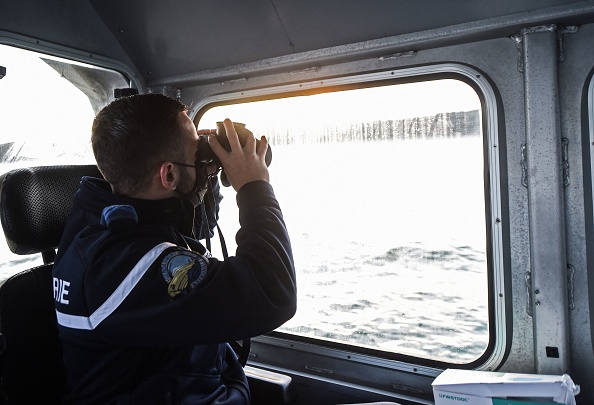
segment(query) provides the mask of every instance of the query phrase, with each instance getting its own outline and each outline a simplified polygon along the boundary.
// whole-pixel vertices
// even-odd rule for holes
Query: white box
[[[575,385],[569,376],[565,374],[561,376],[494,372],[452,369],[446,369],[432,383],[435,401],[435,405],[525,405],[556,404],[575,405],[575,397],[579,392],[579,386]]]

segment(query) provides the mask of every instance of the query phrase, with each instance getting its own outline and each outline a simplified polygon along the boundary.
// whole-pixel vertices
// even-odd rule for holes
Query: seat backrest
[[[15,404],[59,404],[65,388],[65,381],[53,299],[52,262],[72,206],[72,200],[83,176],[101,177],[97,167],[93,165],[79,166],[48,166],[13,170],[0,177],[0,219],[8,245],[12,252],[21,255],[43,253],[44,265],[23,271],[7,279],[0,288],[0,331],[3,345],[0,357],[0,371],[1,377],[0,390],[3,394],[0,403]]]
[[[61,359],[61,353],[51,287],[52,279],[52,264],[46,264],[17,274],[8,279],[0,289],[0,326],[3,339],[4,350],[0,356],[1,362],[1,384],[0,389],[6,404],[58,404],[65,389],[64,369]]]
[[[4,174],[0,178],[0,217],[4,233],[9,247],[12,252],[21,255],[40,253],[49,255],[51,260],[44,259],[45,263],[53,261],[52,255],[59,243],[67,219],[72,207],[72,197],[78,188],[81,177],[86,176],[101,177],[100,172],[95,165],[72,165],[70,166],[47,166],[16,169]]]

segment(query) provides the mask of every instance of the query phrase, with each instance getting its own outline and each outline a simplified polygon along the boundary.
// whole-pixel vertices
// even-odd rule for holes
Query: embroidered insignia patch
[[[182,250],[175,250],[164,257],[161,264],[161,271],[163,279],[168,285],[168,293],[172,298],[183,292],[187,289],[191,289],[198,285],[206,275],[207,271],[207,260],[192,251]]]

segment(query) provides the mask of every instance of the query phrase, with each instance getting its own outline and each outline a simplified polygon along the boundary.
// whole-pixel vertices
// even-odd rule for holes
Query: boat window
[[[63,164],[84,164],[95,163],[90,144],[91,125],[96,112],[107,100],[108,92],[113,92],[112,88],[101,85],[106,84],[113,85],[117,77],[120,83],[127,84],[122,76],[118,73],[52,57],[6,45],[0,45],[0,63],[2,74],[0,80],[0,175],[18,167]],[[0,280],[23,269],[42,263],[41,255],[19,256],[11,253],[3,237],[0,243]],[[108,84],[100,82],[109,76]],[[100,73],[85,74],[92,71]]]
[[[214,106],[200,116],[199,128],[215,128],[215,122],[227,118],[244,123],[257,136],[266,135],[272,148],[270,178],[283,211],[293,245],[298,285],[298,311],[296,316],[276,331],[284,337],[356,350],[397,354],[448,363],[470,363],[483,356],[489,344],[489,292],[487,249],[485,153],[481,101],[473,87],[461,80],[445,78],[418,82],[354,88],[315,94]],[[222,202],[220,225],[230,252],[234,252],[234,233],[238,228],[234,191],[223,188],[226,197]],[[220,255],[217,244],[213,242],[213,253]]]

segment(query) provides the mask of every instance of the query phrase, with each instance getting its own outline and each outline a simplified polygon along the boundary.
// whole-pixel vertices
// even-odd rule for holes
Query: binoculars
[[[222,164],[209,145],[207,135],[199,135],[199,144],[196,156],[196,161],[197,165],[207,165],[213,163],[221,170],[221,183],[225,186],[230,186],[223,168]],[[216,137],[219,142],[227,151],[231,151],[230,145],[223,122],[217,122],[217,128]],[[243,140],[241,135],[253,136],[243,123],[234,122],[233,124],[236,131],[239,136],[240,143],[242,147],[245,146],[245,136]],[[270,144],[268,147],[265,157],[265,162],[267,166],[271,165],[272,155]],[[256,147],[259,147],[260,141],[256,139]]]

